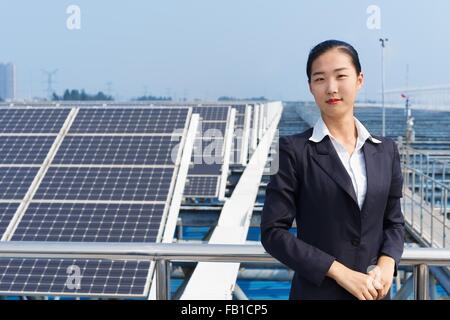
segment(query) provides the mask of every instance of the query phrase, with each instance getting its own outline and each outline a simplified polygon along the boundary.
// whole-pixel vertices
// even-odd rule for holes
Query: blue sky
[[[331,38],[349,41],[359,52],[367,84],[359,97],[377,98],[380,86],[381,70],[379,37],[389,37],[386,53],[386,89],[405,87],[406,77],[406,64],[409,64],[409,83],[411,87],[450,84],[450,23],[450,1],[443,0],[423,1],[372,1],[356,0],[336,1],[330,0],[304,1],[226,0],[106,1],[102,0],[90,1],[81,0],[65,1],[43,0],[37,1],[9,0],[0,2],[0,62],[12,61],[16,64],[18,97],[45,96],[46,79],[41,70],[57,70],[55,89],[60,93],[64,88],[83,88],[90,92],[107,89],[107,82],[112,82],[112,91],[116,98],[123,100],[145,94],[165,95],[169,93],[176,97],[212,99],[222,95],[244,97],[264,95],[273,99],[296,100],[311,100],[304,71],[308,52],[318,42]],[[78,5],[81,10],[81,30],[67,30],[67,7],[72,4]],[[368,5],[377,5],[381,11],[381,30],[367,29]]]

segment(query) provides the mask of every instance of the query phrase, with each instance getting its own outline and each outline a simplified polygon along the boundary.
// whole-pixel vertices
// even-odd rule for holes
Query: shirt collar
[[[321,116],[318,120],[314,126],[312,136],[308,139],[317,143],[321,141],[327,135],[334,139],[335,139],[331,134],[328,129]],[[372,137],[371,135],[361,122],[355,117],[354,118],[357,131],[358,135],[358,139],[363,143],[369,138],[373,143],[381,143],[381,141],[377,139]]]

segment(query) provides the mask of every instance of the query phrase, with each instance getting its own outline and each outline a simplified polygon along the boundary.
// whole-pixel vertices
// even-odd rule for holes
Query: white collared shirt
[[[356,146],[354,151],[351,156],[349,154],[343,145],[332,136],[322,118],[321,116],[313,128],[313,135],[308,139],[316,143],[321,141],[324,137],[328,135],[340,159],[352,181],[353,187],[357,196],[358,204],[359,208],[362,209],[367,189],[367,181],[365,161],[364,155],[362,148],[366,140],[369,139],[374,143],[381,143],[381,141],[372,137],[368,131],[358,119],[354,116],[358,136]]]

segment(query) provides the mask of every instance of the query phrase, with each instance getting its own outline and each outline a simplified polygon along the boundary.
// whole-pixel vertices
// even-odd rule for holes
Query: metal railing
[[[267,253],[261,245],[180,244],[170,243],[147,244],[139,243],[72,243],[50,242],[0,242],[0,258],[11,258],[15,257],[26,258],[59,258],[133,260],[148,260],[156,262],[156,299],[169,300],[170,263],[174,261],[195,262],[271,262],[281,264]],[[424,300],[429,298],[429,287],[428,266],[450,266],[450,249],[424,248],[405,248],[400,264],[413,266],[414,286],[415,299]]]
[[[445,177],[450,173],[448,170],[448,165],[450,162],[450,151],[446,150],[440,150],[438,154],[428,153],[424,150],[418,150],[412,147],[411,145],[404,141],[402,137],[398,141],[398,146],[400,151],[402,155],[402,163],[406,165],[419,170],[425,174],[435,179],[443,181],[444,183],[448,182]],[[423,142],[428,144],[431,142]]]
[[[413,233],[420,237],[419,241],[423,244],[433,247],[447,247],[447,233],[449,228],[448,223],[449,214],[450,186],[445,183],[446,167],[446,163],[431,158],[426,154],[424,154],[405,145],[400,144],[399,148],[401,152],[403,176],[403,187],[404,189],[402,202],[405,217]],[[426,234],[424,233],[424,220],[428,223]],[[437,173],[442,174],[442,181],[436,178]],[[436,170],[438,164],[442,169],[442,173]],[[440,239],[435,239],[436,236],[440,236]],[[418,217],[419,221],[415,221]]]

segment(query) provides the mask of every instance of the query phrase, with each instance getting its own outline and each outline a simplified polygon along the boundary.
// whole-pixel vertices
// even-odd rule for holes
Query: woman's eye
[[[338,78],[344,78],[348,76],[345,75],[338,75]]]
[[[317,78],[316,77],[315,82],[321,81],[324,79],[322,78]]]

